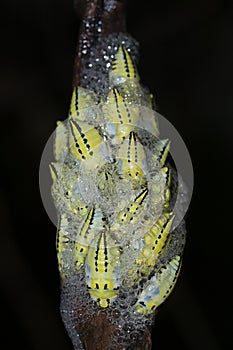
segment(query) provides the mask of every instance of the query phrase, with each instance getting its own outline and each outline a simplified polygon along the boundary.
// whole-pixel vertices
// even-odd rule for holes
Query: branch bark
[[[75,11],[77,15],[81,20],[81,26],[78,39],[77,48],[74,66],[73,85],[78,86],[80,82],[82,70],[82,62],[89,57],[90,53],[90,49],[95,42],[97,38],[107,34],[121,32],[126,32],[125,6],[126,8],[125,2],[119,2],[115,0],[110,0],[109,3],[111,2],[111,6],[106,7],[106,0],[74,0],[74,5]]]
[[[82,76],[82,70],[83,66],[90,56],[92,47],[100,37],[113,33],[126,32],[126,28],[125,11],[126,5],[124,1],[108,0],[74,0],[76,14],[82,20],[79,34],[78,43],[74,66],[74,71],[73,86],[79,86]],[[115,343],[113,345],[113,333],[116,337],[119,327],[117,323],[117,312],[113,324],[107,317],[107,313],[103,310],[96,309],[96,313],[90,319],[88,307],[83,308],[76,300],[75,311],[74,309],[76,323],[75,324],[76,330],[80,337],[84,346],[85,350],[124,350],[128,349],[141,350],[151,350],[151,339],[150,330],[145,328],[144,334],[140,334],[140,339],[137,339],[134,343],[123,346]]]

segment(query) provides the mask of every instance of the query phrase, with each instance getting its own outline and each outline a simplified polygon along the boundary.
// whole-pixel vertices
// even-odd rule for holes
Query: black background
[[[176,346],[181,350],[212,350],[233,348],[232,333],[232,201],[231,197],[232,181],[231,163],[233,112],[233,26],[232,5],[224,1],[213,0],[161,1],[138,1],[130,0],[128,8],[128,31],[140,42],[140,73],[143,82],[155,94],[158,111],[175,126],[183,138],[190,152],[195,174],[195,188],[187,220],[188,238],[181,277],[173,294],[159,310],[153,334],[154,349],[163,350]],[[40,198],[38,179],[40,158],[47,139],[55,127],[56,120],[66,118],[71,92],[73,63],[78,29],[78,24],[73,11],[73,1],[52,0],[1,1],[3,29],[1,43],[1,180],[0,205],[1,227],[0,263],[1,309],[1,349],[46,350],[71,350],[72,346],[60,319],[59,312],[59,283],[55,247],[55,228],[47,216]]]

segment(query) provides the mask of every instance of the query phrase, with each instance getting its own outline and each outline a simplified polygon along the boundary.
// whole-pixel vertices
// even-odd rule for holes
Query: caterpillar
[[[139,313],[147,313],[151,310],[156,310],[159,305],[168,297],[173,289],[179,273],[181,265],[181,260],[180,256],[176,256],[159,270],[156,275],[155,275],[149,280],[139,298],[136,304]]]
[[[91,246],[88,251],[86,265],[87,285],[89,289],[90,295],[98,302],[100,306],[104,308],[110,305],[110,304],[118,294],[119,286],[117,275],[117,266],[119,265],[119,261],[120,253],[118,247],[108,248],[108,242],[107,242],[110,238],[105,230],[98,235],[96,237],[94,246]]]

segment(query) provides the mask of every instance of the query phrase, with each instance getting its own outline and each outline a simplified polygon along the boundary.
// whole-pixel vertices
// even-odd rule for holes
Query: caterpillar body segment
[[[106,231],[102,231],[95,239],[95,244],[93,244],[89,247],[86,262],[86,268],[87,284],[91,297],[96,300],[100,307],[105,308],[109,306],[116,297],[118,293],[119,287],[119,283],[117,275],[117,270],[119,267],[120,259],[120,250],[112,240]]]
[[[153,183],[152,186],[153,192],[156,197],[157,204],[158,202],[163,203],[163,207],[165,211],[169,208],[170,202],[170,194],[171,176],[171,172],[169,168],[167,167],[163,167],[158,171],[157,176],[158,180]]]
[[[151,191],[153,192],[153,196],[156,203],[163,207],[165,213],[168,209],[170,204],[170,193],[171,177],[171,173],[169,168],[168,167],[164,167],[160,169],[159,169],[157,173],[155,174],[153,183],[151,185]]]
[[[156,153],[155,157],[157,162],[163,167],[164,166],[168,155],[170,150],[170,140],[166,139],[162,140],[159,140],[156,145]]]
[[[141,143],[136,133],[131,131],[128,136],[121,144],[117,153],[117,156],[120,168],[119,173],[124,176],[125,175],[129,175],[133,179],[141,179],[147,172],[147,167],[146,154],[144,148]]]
[[[82,122],[76,122],[70,119],[70,150],[72,154],[78,161],[82,161],[87,159],[91,157],[98,157],[100,153],[100,147],[103,143],[103,139],[97,129],[93,126],[89,124]]]
[[[131,131],[135,131],[140,120],[140,116],[139,109],[134,105],[128,104],[115,87],[108,93],[107,101],[103,104],[102,109],[104,116],[106,126],[106,130],[108,134],[114,143],[120,143],[123,139],[127,137]]]
[[[140,313],[144,313],[149,314],[156,310],[164,301],[169,295],[174,287],[178,277],[180,271],[181,263],[181,257],[177,255],[170,261],[158,271],[158,273],[149,280],[146,286],[142,292],[136,304],[137,311]]]
[[[97,225],[93,222],[95,221],[94,214],[95,216],[95,209],[91,208],[87,214],[84,220],[80,226],[79,231],[77,234],[74,257],[76,262],[76,269],[79,270],[84,264],[85,259],[88,251],[88,247],[90,243],[90,242],[93,238],[95,233],[95,230],[93,233],[93,226]]]
[[[157,171],[153,178],[150,189],[151,189],[151,193],[153,193],[153,197],[154,203],[162,209],[166,211],[168,209],[170,202],[170,188],[167,187],[170,182],[170,171],[167,167],[163,167]]]
[[[108,121],[108,118],[112,123],[121,124],[131,124],[133,115],[132,117],[129,110],[129,107],[122,96],[120,94],[117,88],[113,88],[109,93],[107,98],[106,105],[112,108],[107,111],[111,113],[110,114],[106,113],[105,117]]]
[[[74,87],[72,94],[71,102],[70,107],[69,113],[69,117],[75,120],[84,121],[88,118],[87,110],[91,111],[90,110],[90,108],[97,106],[98,102],[98,98],[97,97],[94,93],[93,91],[86,89],[80,86],[78,87]]]
[[[155,264],[158,258],[166,247],[166,245],[174,219],[174,216],[172,212],[163,214],[161,218],[150,228],[148,233],[146,233],[144,237],[145,247],[142,253],[142,257],[144,264],[148,267],[153,267]],[[138,262],[140,262],[140,258],[139,260]]]
[[[127,79],[133,79],[137,81],[139,81],[139,75],[138,75],[136,67],[127,49],[122,45],[123,46],[119,46],[119,48],[116,54],[115,59],[113,62],[112,67],[112,71],[110,72],[110,76],[116,85],[120,84],[123,82]]]
[[[145,199],[148,193],[148,189],[146,188],[141,192],[127,208],[119,213],[118,218],[117,218],[119,223],[133,222],[137,220],[138,212],[142,206]]]
[[[148,230],[144,235],[143,241],[143,248],[141,253],[135,262],[136,267],[135,267],[134,271],[130,270],[130,277],[131,281],[136,281],[139,277],[138,273],[145,275],[148,275],[152,273],[154,268],[160,257],[167,249],[169,242],[171,238],[171,232],[172,224],[174,220],[174,216],[172,212],[168,213],[163,213],[158,220],[157,219],[151,227]],[[151,220],[150,219],[147,223],[148,226],[150,224]]]

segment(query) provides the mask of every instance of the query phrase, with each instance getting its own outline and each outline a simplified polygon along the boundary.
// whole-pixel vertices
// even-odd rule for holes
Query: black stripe
[[[146,194],[141,201],[140,204],[142,204],[142,203],[145,199],[147,195],[148,194],[148,189],[146,189],[140,193],[135,199],[135,203],[136,201],[140,196],[146,192],[147,192]]]
[[[75,125],[82,139],[85,137],[85,136],[82,131],[81,126],[80,128],[79,124],[74,121],[72,121]]]
[[[82,155],[82,159],[86,159],[86,158],[83,154],[81,149],[77,141],[77,139],[75,135],[72,123],[70,121],[71,128],[71,132],[73,136],[75,142],[76,148],[77,148],[79,153]]]
[[[105,272],[109,271],[108,270],[108,256],[107,243],[106,238],[106,234],[104,231],[104,247],[105,261]]]
[[[123,124],[123,122],[121,114],[119,109],[119,105],[116,92],[118,90],[114,88],[113,91],[115,99],[117,112],[118,114],[119,119],[121,124]]]
[[[96,271],[97,273],[99,269],[98,266],[98,262],[99,248],[100,242],[102,238],[103,233],[101,233],[97,243],[97,246],[95,260]]]
[[[127,153],[128,163],[132,162],[131,161],[130,152],[131,144],[132,136],[132,132],[130,132],[128,141],[129,141],[128,145],[128,149]]]
[[[83,237],[84,238],[86,238],[89,232],[90,228],[93,223],[93,221],[95,210],[90,209],[90,210],[84,223],[81,229],[81,233],[82,231],[84,226],[89,218],[90,213],[92,212],[90,220],[90,222],[86,231]]]
[[[93,153],[93,151],[90,151],[90,147],[91,149],[89,142],[88,144],[88,139],[86,137],[85,132],[84,134],[81,128],[78,123],[77,124],[74,120],[73,122],[77,128],[79,133],[86,148],[86,149],[89,153],[91,156]],[[82,153],[81,149],[79,152]],[[77,139],[76,142],[77,144]]]
[[[77,143],[77,139],[74,132],[73,126],[71,121],[70,120],[71,132],[75,141],[75,143]]]
[[[137,163],[138,159],[137,144],[137,140],[136,135],[133,131],[133,136],[135,143],[135,163]]]
[[[158,160],[159,158],[159,162],[160,162],[164,154],[166,149],[169,142],[169,141],[168,139],[160,153]]]
[[[169,180],[170,176],[170,170],[169,167],[166,173],[167,176],[166,177],[165,187],[164,191],[164,195],[165,203],[164,205],[169,204],[167,205],[171,204],[169,202],[171,201],[168,201],[168,204],[166,201],[166,193],[168,189],[170,192],[170,187],[168,185]]]
[[[135,202],[136,204],[136,201],[140,196],[146,192],[147,192],[146,194],[141,200],[138,204],[140,206],[142,204],[148,193],[148,190],[147,189],[145,190],[138,195],[135,199],[133,204],[131,204],[131,208],[132,207]],[[137,212],[135,210],[133,214],[130,215],[133,215]],[[133,220],[133,216],[131,216],[131,219],[129,220]],[[130,208],[128,208],[128,212],[130,209]],[[135,209],[138,210],[138,208]]]
[[[170,220],[170,218],[168,218],[166,222],[164,224],[162,228],[161,233],[163,233],[168,224]]]
[[[126,54],[125,51],[126,49],[123,47],[122,46],[123,55],[125,66],[125,70],[127,74],[127,77],[130,78],[130,74],[129,67]]]

